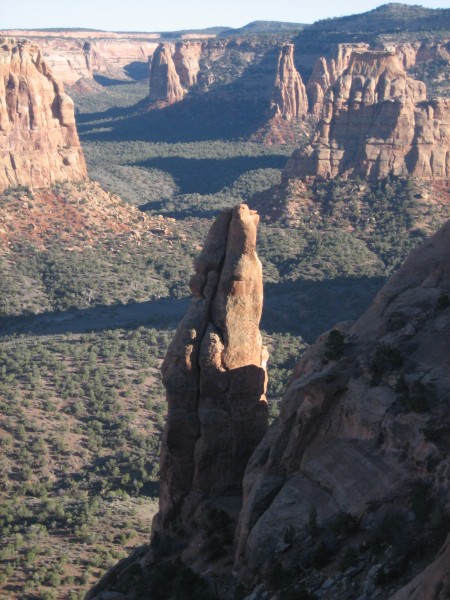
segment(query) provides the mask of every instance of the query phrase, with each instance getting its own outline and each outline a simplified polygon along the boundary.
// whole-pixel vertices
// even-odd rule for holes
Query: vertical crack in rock
[[[225,497],[240,502],[243,475],[248,459],[267,429],[266,376],[267,351],[263,345],[259,328],[263,302],[262,267],[256,253],[256,235],[259,216],[244,204],[221,213],[212,226],[202,251],[195,263],[195,273],[190,282],[193,298],[169,348],[162,367],[163,381],[167,391],[168,415],[161,450],[161,476],[160,509],[153,526],[155,531],[171,529],[188,530],[194,513],[203,502]]]

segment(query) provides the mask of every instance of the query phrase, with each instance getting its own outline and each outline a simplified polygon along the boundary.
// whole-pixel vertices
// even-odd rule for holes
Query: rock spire
[[[150,74],[150,88],[149,97],[151,101],[162,101],[171,104],[179,101],[183,98],[185,93],[181,85],[180,79],[175,67],[171,51],[171,45],[166,43],[161,43],[154,53],[151,61]]]
[[[259,216],[245,205],[240,205],[231,210],[224,211],[212,225],[203,249],[195,264],[195,273],[190,282],[193,298],[168,350],[162,369],[168,402],[168,417],[162,441],[160,510],[154,522],[154,530],[189,527],[190,519],[203,501],[223,497],[240,502],[243,474],[249,457],[267,429],[267,404],[265,399],[267,354],[259,331],[263,297],[261,264],[256,253],[256,233]]]
[[[280,49],[278,60],[277,72],[272,97],[272,109],[275,117],[279,116],[284,118],[289,121],[293,118],[306,116],[308,109],[308,102],[305,88],[302,79],[295,66],[294,61],[294,44],[284,44]]]

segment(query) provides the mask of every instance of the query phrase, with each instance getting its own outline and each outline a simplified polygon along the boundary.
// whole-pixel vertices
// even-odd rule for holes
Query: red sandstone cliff
[[[146,63],[158,45],[159,34],[119,34],[111,32],[90,32],[86,31],[78,32],[71,31],[61,32],[54,32],[15,30],[10,32],[6,31],[0,31],[0,36],[19,38],[27,38],[40,47],[43,58],[55,77],[65,85],[74,85],[81,79],[92,79],[95,74],[99,73],[114,77],[123,78],[127,75],[124,70],[127,65],[136,62]]]
[[[329,88],[336,83],[337,78],[342,74],[349,64],[352,53],[357,49],[362,50],[368,49],[368,44],[338,44],[332,52],[330,57],[319,57],[314,65],[312,74],[307,84],[308,103],[309,103],[308,111],[316,117],[320,117],[324,102],[325,97]]]
[[[323,598],[353,597],[352,587],[368,597],[389,597],[393,584],[398,587],[423,570],[421,575],[394,596],[395,600],[410,598],[426,600],[444,598],[449,584],[448,541],[428,568],[421,561],[427,554],[432,556],[448,532],[448,518],[434,530],[433,519],[450,509],[450,490],[448,444],[450,440],[449,399],[450,390],[448,333],[450,326],[450,225],[449,221],[438,233],[412,253],[401,269],[383,287],[366,313],[355,324],[338,324],[332,335],[325,334],[308,350],[297,366],[284,398],[280,416],[250,459],[244,478],[244,501],[236,537],[237,549],[235,568],[241,581],[256,581],[276,560],[287,574],[300,565],[292,582],[295,589],[297,579],[321,592]],[[359,566],[350,586],[344,578],[334,577],[323,586],[307,570],[317,548],[326,549],[338,556],[357,541],[359,545]],[[332,551],[333,541],[328,537],[343,514],[347,515],[347,527],[341,530],[339,545]],[[425,512],[420,514],[416,502],[422,494]],[[388,521],[395,530],[381,529]],[[376,535],[380,546],[372,544]],[[430,430],[441,432],[433,437]]]
[[[179,42],[175,44],[175,49],[172,58],[182,86],[187,89],[196,84],[197,82],[200,66],[199,62],[202,54],[202,42]]]
[[[304,117],[308,111],[308,102],[306,94],[306,90],[301,77],[296,68],[294,62],[294,44],[286,44],[281,47],[279,55],[275,82],[272,97],[271,108],[275,117],[281,117],[289,121],[293,118]]]
[[[45,187],[56,181],[66,180],[71,181],[87,178],[86,168],[75,125],[73,101],[64,93],[64,88],[53,76],[37,47],[27,42],[2,38],[0,52],[0,191],[10,186],[23,185],[34,187]]]
[[[450,175],[450,101],[441,99],[426,101],[426,89],[424,84],[407,76],[395,52],[357,51],[352,54],[349,66],[328,91],[318,128],[309,146],[295,151],[289,160],[284,172],[284,179],[314,176],[326,178],[340,176],[357,176],[374,179],[389,175],[413,175],[427,179],[448,179]]]

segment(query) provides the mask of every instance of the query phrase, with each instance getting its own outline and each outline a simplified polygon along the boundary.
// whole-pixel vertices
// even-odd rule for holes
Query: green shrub
[[[340,359],[343,355],[346,347],[346,342],[345,337],[339,330],[333,329],[329,334],[325,346],[325,351],[324,355],[325,359],[330,360],[336,360]]]
[[[402,357],[398,349],[392,347],[386,344],[379,344],[377,348],[373,359],[370,365],[370,367],[375,383],[384,375],[389,374],[393,371],[399,369],[403,363]]]
[[[439,310],[443,310],[449,307],[450,305],[450,300],[449,296],[445,293],[442,293],[439,297],[436,304],[436,308]]]

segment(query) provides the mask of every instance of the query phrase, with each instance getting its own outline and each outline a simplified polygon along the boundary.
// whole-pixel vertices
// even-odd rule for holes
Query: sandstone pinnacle
[[[259,331],[263,297],[261,264],[256,253],[256,233],[259,217],[244,204],[221,213],[212,226],[203,249],[195,264],[195,273],[190,282],[193,298],[169,348],[162,367],[163,381],[167,391],[168,415],[161,450],[161,477],[160,510],[154,522],[154,529],[160,531],[174,526],[187,528],[196,509],[204,500],[222,497],[240,498],[244,469],[251,454],[267,429],[267,404],[265,399],[267,354]]]
[[[305,117],[308,111],[308,102],[306,94],[306,90],[300,75],[297,70],[294,63],[294,44],[284,44],[280,49],[278,60],[277,72],[272,97],[272,110],[275,116],[280,116],[288,120],[297,117]]]

